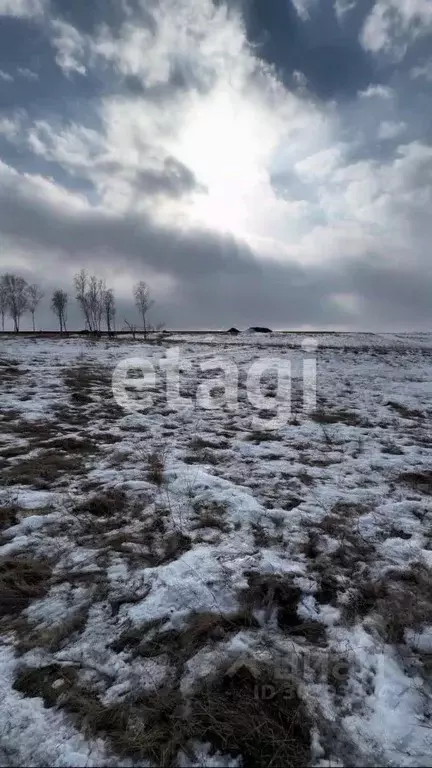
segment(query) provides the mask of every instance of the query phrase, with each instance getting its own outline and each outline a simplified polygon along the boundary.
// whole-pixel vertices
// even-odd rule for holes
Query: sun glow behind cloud
[[[199,103],[191,110],[184,129],[178,140],[177,155],[194,173],[196,177],[205,187],[205,191],[194,196],[190,210],[191,219],[222,232],[227,231],[235,235],[246,237],[250,232],[251,221],[255,214],[254,205],[256,193],[265,180],[268,160],[277,138],[276,133],[269,120],[257,110],[250,107],[244,98],[229,87],[222,86],[203,103]]]

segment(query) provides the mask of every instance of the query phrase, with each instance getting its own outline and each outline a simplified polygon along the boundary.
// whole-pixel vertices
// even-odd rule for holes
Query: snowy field
[[[0,340],[1,427],[0,448],[0,764],[4,766],[274,766],[432,766],[432,334],[317,334],[317,406],[303,412],[305,359],[314,360],[302,347],[304,334],[267,335],[165,336],[160,344],[128,340],[8,339]],[[251,365],[263,357],[292,362],[292,417],[273,431],[255,427],[259,409],[249,402],[246,383]],[[206,366],[215,356],[227,361],[239,374],[237,408],[222,400],[213,410],[196,405],[197,387],[218,376]],[[153,362],[156,386],[139,393],[139,379],[132,377],[126,393],[133,406],[125,411],[112,396],[112,374],[119,362],[137,356]],[[179,410],[165,394],[163,366],[177,348],[181,365],[180,393],[190,404]],[[269,413],[274,407],[276,380],[270,369],[261,382]]]

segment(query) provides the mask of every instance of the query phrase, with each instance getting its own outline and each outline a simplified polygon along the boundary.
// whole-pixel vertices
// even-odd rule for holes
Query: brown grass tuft
[[[0,560],[0,616],[11,615],[16,615],[26,608],[32,599],[41,597],[48,592],[50,585],[51,569],[47,563],[34,559],[17,556]]]

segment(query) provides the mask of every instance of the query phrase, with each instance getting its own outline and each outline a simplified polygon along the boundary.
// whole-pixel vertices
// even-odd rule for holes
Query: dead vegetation
[[[124,491],[117,489],[111,489],[105,492],[99,493],[93,495],[83,502],[75,506],[74,512],[78,514],[85,514],[99,518],[115,518],[117,523],[119,518],[124,512],[128,503],[127,496]]]
[[[167,655],[174,666],[180,668],[203,647],[217,643],[244,628],[257,627],[258,623],[249,611],[244,611],[226,615],[208,612],[204,613],[191,612],[187,625],[183,628],[178,630],[171,629],[167,630],[161,629],[164,620],[154,622],[127,630],[114,642],[112,647],[117,653],[129,649],[133,654],[148,657]]]
[[[281,681],[270,666],[258,665],[252,671],[244,667],[232,675],[220,676],[193,697],[190,706],[191,720],[195,733],[200,735],[200,741],[208,741],[223,753],[242,758],[242,765],[246,768],[257,768],[283,766],[299,768],[308,764],[310,757],[310,722],[306,709],[299,696],[295,682],[288,679]],[[260,691],[268,693],[261,696]]]
[[[281,434],[274,430],[264,430],[262,431],[258,430],[254,430],[248,434],[247,439],[248,440],[255,443],[256,445],[260,444],[264,442],[274,442],[280,441],[283,439]]]
[[[149,481],[159,486],[163,484],[164,477],[165,463],[165,458],[162,452],[156,450],[148,454],[147,459],[147,474]]]
[[[305,621],[299,616],[297,609],[302,592],[298,587],[294,585],[291,576],[284,575],[263,574],[251,571],[245,574],[248,579],[248,587],[240,596],[241,601],[248,612],[255,610],[263,611],[265,620],[269,621],[274,615],[278,626],[284,633],[303,637],[314,643],[321,643],[325,638],[325,627],[317,621]]]
[[[19,367],[19,362],[17,361],[0,360],[0,383],[5,386],[16,381],[17,378],[19,378],[28,372],[28,371]]]
[[[20,510],[19,506],[12,501],[12,502],[0,505],[0,532],[9,528],[15,525],[18,521],[18,514]]]
[[[323,408],[319,408],[311,414],[311,419],[317,423],[323,425],[337,424],[340,423],[351,426],[369,426],[369,425],[362,416],[354,411],[350,411],[341,408],[333,410],[326,410]]]
[[[432,624],[432,575],[429,569],[421,564],[415,564],[405,571],[390,570],[379,580],[365,582],[352,598],[349,607],[352,616],[364,616],[371,613],[376,615],[380,629],[387,642],[397,644],[403,643],[406,630],[418,631]]]
[[[32,486],[38,489],[48,489],[61,478],[66,474],[70,477],[70,475],[82,471],[83,465],[81,456],[76,454],[70,455],[63,453],[58,453],[56,450],[50,449],[41,452],[35,457],[25,459],[14,464],[7,469],[4,473],[4,478],[7,484]]]
[[[67,436],[61,436],[44,443],[49,449],[57,449],[71,454],[88,455],[97,453],[99,449],[97,443],[92,439],[85,435],[81,437],[71,436],[65,435]]]
[[[214,528],[224,532],[230,532],[230,526],[226,521],[227,510],[225,506],[217,502],[209,502],[205,503],[201,502],[195,502],[193,506],[195,517],[195,521],[192,526],[193,529],[206,528]]]
[[[431,495],[432,493],[432,471],[414,471],[401,473],[397,478],[398,482],[420,493]]]
[[[85,604],[59,623],[50,626],[38,627],[33,627],[28,624],[17,632],[17,639],[16,648],[17,652],[23,654],[36,648],[41,648],[46,652],[55,653],[73,641],[75,636],[82,633],[85,628],[89,611],[89,605]]]
[[[385,403],[385,406],[390,408],[398,413],[399,416],[405,419],[416,419],[421,418],[424,416],[423,412],[417,409],[413,409],[406,406],[404,404],[393,401],[389,401]]]
[[[1,425],[1,432],[16,435],[21,439],[32,441],[35,440],[40,442],[46,440],[54,439],[58,434],[59,429],[57,424],[49,420],[39,419],[30,421],[26,419],[22,418],[21,414],[17,412],[9,411],[7,415],[3,412],[3,419]]]
[[[46,594],[50,586],[51,568],[47,563],[36,559],[16,555],[16,556],[0,560],[0,616],[19,614],[33,599],[41,597]]]
[[[139,761],[148,760],[151,764],[167,768],[176,765],[180,752],[193,757],[195,742],[209,743],[212,751],[219,750],[223,753],[242,758],[242,764],[247,768],[284,765],[299,768],[309,763],[310,756],[311,724],[305,707],[299,696],[296,683],[291,679],[280,680],[271,667],[257,664],[252,673],[246,666],[236,670],[221,670],[196,687],[188,700],[181,695],[178,685],[162,687],[151,692],[137,691],[121,702],[110,705],[103,704],[97,691],[79,681],[79,670],[74,667],[53,664],[36,668],[20,667],[13,687],[24,695],[31,697],[41,696],[46,707],[61,706],[70,714],[79,728],[96,737],[107,737],[117,754]]]
[[[92,401],[92,394],[93,388],[97,389],[97,394],[100,395],[102,388],[107,388],[110,380],[108,371],[104,369],[100,369],[83,363],[79,363],[66,368],[63,374],[63,380],[66,387],[69,391],[71,402],[76,405],[86,405]]]

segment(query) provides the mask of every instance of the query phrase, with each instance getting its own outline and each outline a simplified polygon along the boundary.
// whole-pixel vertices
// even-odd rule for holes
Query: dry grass
[[[45,595],[48,591],[50,586],[51,567],[45,562],[27,557],[17,556],[0,560],[0,616],[19,614],[23,609],[27,607],[31,600]]]
[[[273,442],[282,440],[282,436],[278,432],[269,430],[260,431],[256,430],[249,433],[246,440],[253,442],[258,445],[260,443],[273,441]]]
[[[156,451],[156,450],[147,455],[147,474],[149,481],[159,486],[163,484],[164,477],[165,463],[165,459],[163,455],[160,451]]]
[[[214,528],[224,532],[230,532],[230,527],[225,518],[227,510],[225,506],[217,502],[200,503],[196,502],[193,507],[196,519],[193,525],[193,529],[206,528]]]
[[[251,612],[257,609],[264,612],[264,616],[268,622],[275,613],[278,626],[285,633],[304,637],[313,643],[319,643],[325,639],[325,629],[323,625],[314,621],[305,621],[298,616],[297,608],[302,591],[292,583],[292,579],[288,576],[283,576],[268,574],[261,574],[253,571],[246,573],[248,580],[248,587],[241,595],[241,600],[247,611]]]
[[[75,405],[86,405],[92,401],[91,393],[93,388],[97,389],[99,395],[102,389],[106,389],[109,383],[109,373],[104,369],[99,369],[91,365],[80,364],[67,367],[63,374],[63,380],[69,392],[71,400]]]
[[[85,604],[71,615],[66,618],[60,623],[52,626],[41,628],[34,628],[28,625],[25,632],[19,632],[16,645],[17,652],[21,653],[25,653],[35,648],[43,648],[44,651],[54,653],[62,649],[64,645],[70,644],[73,640],[75,635],[84,631],[89,613],[89,606]]]
[[[276,679],[273,669],[262,666],[258,669],[258,679],[247,668],[239,669],[233,676],[227,675],[218,678],[211,684],[197,692],[191,701],[190,716],[192,730],[204,742],[209,742],[223,753],[242,757],[242,765],[246,768],[276,768],[280,766],[299,768],[309,764],[310,754],[310,725],[306,710],[299,697],[294,681]],[[260,691],[270,691],[272,695],[267,698],[260,696]]]
[[[421,418],[425,415],[422,412],[416,409],[412,409],[400,403],[393,401],[389,401],[384,404],[389,407],[398,413],[398,415],[405,419],[414,419]]]
[[[153,560],[154,565],[163,565],[178,559],[181,555],[188,551],[192,548],[192,539],[187,535],[177,531],[163,538],[162,543],[163,549],[163,553],[161,557],[154,557]]]
[[[85,501],[74,508],[74,512],[80,514],[88,514],[93,517],[102,518],[114,518],[123,514],[128,504],[126,492],[116,489],[112,489],[105,492],[95,494]]]
[[[3,385],[7,385],[8,383],[12,383],[18,378],[27,373],[27,370],[19,368],[19,363],[14,361],[8,361],[2,360],[0,363],[0,381]]]
[[[337,409],[333,411],[322,409],[324,408],[320,408],[311,414],[311,419],[317,423],[325,425],[341,423],[352,426],[368,426],[364,419],[357,413],[353,411],[349,411],[342,409]]]
[[[51,707],[56,704],[60,695],[64,694],[66,690],[71,688],[75,685],[77,677],[77,671],[72,667],[66,667],[54,663],[48,666],[35,668],[21,667],[18,671],[13,685],[14,689],[29,697],[41,697],[47,707]]]
[[[1,458],[5,459],[14,458],[21,455],[28,453],[28,445],[20,445],[22,446],[13,445],[5,447],[0,450],[0,454]]]
[[[18,522],[18,514],[20,510],[17,504],[13,503],[8,504],[0,505],[0,531],[6,530],[14,525]]]
[[[377,612],[379,616],[382,630],[387,641],[393,643],[403,643],[405,630],[419,631],[424,627],[432,624],[432,575],[429,569],[420,564],[415,564],[408,571],[398,572],[400,571],[389,572],[378,582],[365,585],[362,591],[362,608],[371,608]]]
[[[33,458],[28,458],[18,462],[12,466],[4,473],[4,477],[7,483],[17,485],[30,485],[40,489],[48,489],[66,473],[70,476],[71,474],[82,471],[82,460],[80,455],[67,455],[63,453],[59,453],[55,450],[50,449],[42,452]]]
[[[13,687],[23,694],[32,697],[41,696],[47,707],[61,706],[72,715],[78,725],[89,735],[107,737],[118,754],[139,761],[148,760],[151,764],[166,768],[176,765],[180,750],[193,755],[192,742],[209,742],[212,748],[242,758],[242,764],[248,768],[260,768],[283,765],[295,768],[308,764],[310,753],[310,724],[306,710],[292,681],[277,679],[272,669],[263,667],[257,668],[258,680],[246,669],[241,669],[233,674],[221,673],[208,684],[202,684],[187,704],[176,687],[162,688],[150,693],[138,691],[126,701],[112,705],[104,705],[96,691],[79,683],[77,671],[74,667],[52,664],[36,669],[22,667],[17,674]],[[270,691],[272,695],[265,697],[258,695],[261,690]]]
[[[245,611],[227,615],[209,612],[205,613],[191,613],[187,626],[180,630],[174,630],[158,631],[163,622],[154,622],[144,626],[131,628],[122,634],[112,647],[117,652],[128,649],[144,657],[155,657],[166,654],[174,665],[182,665],[202,648],[228,638],[232,634],[243,628],[257,627],[258,623],[250,612]]]
[[[19,412],[8,412],[8,418],[4,413],[1,428],[3,432],[18,435],[21,439],[42,441],[51,439],[57,436],[59,431],[58,425],[51,421],[41,419],[30,421],[23,419]]]
[[[85,455],[97,453],[99,449],[95,441],[86,436],[81,437],[69,436],[63,436],[52,439],[47,444],[46,442],[47,448],[54,449],[58,449],[66,452],[70,454],[76,454]]]
[[[407,486],[420,493],[431,495],[432,493],[432,471],[416,471],[402,473],[397,477],[398,482]]]

